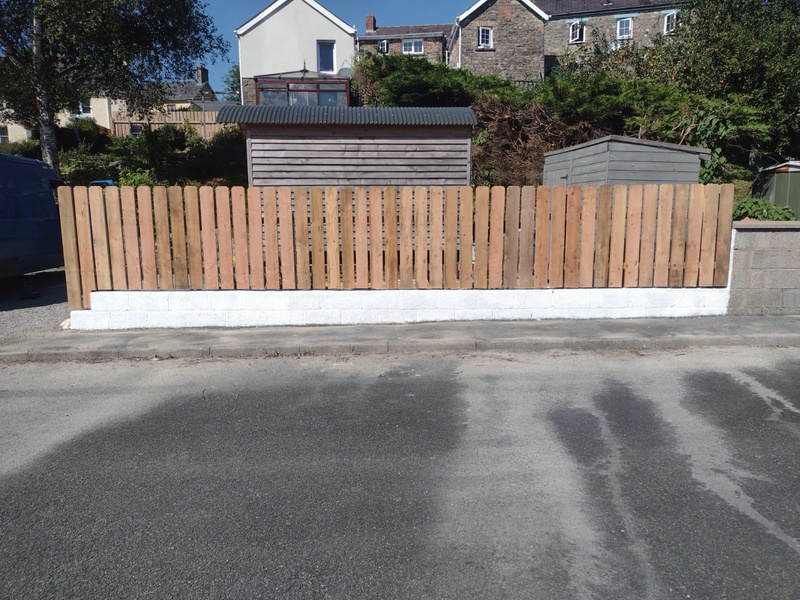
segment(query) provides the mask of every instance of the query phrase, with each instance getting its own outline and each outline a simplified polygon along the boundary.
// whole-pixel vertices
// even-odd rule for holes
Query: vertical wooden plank
[[[340,190],[341,215],[342,279],[342,285],[343,289],[355,289],[356,285],[355,270],[353,207],[353,202],[352,189],[349,187],[345,187]]]
[[[186,227],[186,234],[189,282],[190,289],[197,290],[203,289],[203,271],[202,252],[200,228],[200,217],[197,187],[189,186],[184,189],[184,200]]]
[[[112,286],[114,290],[128,290],[125,261],[122,222],[120,198],[120,190],[116,187],[110,186],[105,189],[105,199],[108,230],[108,236],[111,268]]]
[[[558,185],[551,188],[551,211],[549,273],[549,288],[563,288],[564,274],[566,223],[566,187]]]
[[[690,189],[691,193],[689,207],[685,257],[685,265],[683,287],[696,287],[698,283],[700,256],[700,244],[702,235],[703,215],[705,203],[705,187],[701,184],[693,184]]]
[[[444,233],[443,226],[443,208],[444,210],[443,197],[444,191],[442,187],[430,187],[430,277],[429,282],[430,286],[437,289],[441,289],[443,285],[443,237]]]
[[[535,188],[532,186],[525,186],[522,190],[521,200],[520,223],[520,247],[519,251],[520,255],[519,266],[519,284],[520,288],[527,289],[533,287],[534,230],[535,226]]]
[[[414,191],[415,205],[414,228],[416,246],[414,258],[415,268],[415,285],[417,289],[425,289],[429,288],[428,272],[428,189],[423,186],[417,186]]]
[[[263,211],[260,187],[248,187],[247,192],[247,199],[249,271],[249,282],[251,290],[265,290],[265,266],[263,246],[263,223],[262,219]]]
[[[200,199],[201,233],[204,280],[203,290],[216,290],[220,288],[218,269],[216,223],[216,213],[214,195],[214,189],[208,186],[204,186],[199,189]]]
[[[567,193],[566,216],[566,229],[565,252],[564,275],[564,287],[569,288],[578,288],[579,276],[578,272],[580,253],[580,222],[581,200],[581,190],[580,186],[573,185],[568,187]]]
[[[247,231],[246,196],[245,189],[240,186],[231,187],[233,232],[233,250],[232,257],[235,275],[235,289],[250,290],[249,271],[249,261]]]
[[[593,287],[594,281],[594,257],[595,241],[597,194],[597,187],[592,185],[582,187],[583,199],[581,213],[581,244],[579,270],[579,284],[581,288],[589,288]]]
[[[138,186],[137,191],[137,201],[139,217],[139,228],[142,268],[143,290],[156,290],[158,286],[155,245],[152,194],[151,188],[147,186]]]
[[[186,234],[184,212],[183,189],[177,186],[171,186],[168,191],[171,229],[172,233],[172,269],[174,276],[174,288],[182,290],[189,289],[187,252],[186,247]]]
[[[640,266],[638,287],[652,287],[654,278],[655,245],[658,197],[658,185],[653,184],[649,184],[644,186],[644,191],[640,256]]]
[[[500,186],[496,186],[491,189],[491,195],[489,231],[489,253],[488,276],[488,287],[494,289],[501,288],[503,283],[503,258],[504,242],[503,233],[505,217],[505,188]]]
[[[458,289],[459,287],[457,276],[457,251],[458,229],[458,188],[454,186],[447,186],[445,190],[444,235],[444,289]]]
[[[129,290],[141,290],[142,283],[141,268],[139,245],[138,218],[136,206],[135,191],[133,187],[126,186],[121,189],[121,204],[126,271],[128,286]]]
[[[599,186],[597,209],[597,218],[595,248],[594,283],[594,287],[604,288],[608,286],[609,274],[610,241],[612,197],[612,187],[608,185]]]
[[[720,195],[720,184],[710,184],[706,186],[700,257],[699,287],[712,287],[714,282],[714,270],[716,246],[717,221]]]
[[[90,292],[97,289],[92,239],[92,230],[89,205],[88,189],[82,186],[74,188],[74,197],[76,228],[78,250],[81,279],[83,302],[84,308],[90,308]]]
[[[658,219],[656,233],[656,243],[654,277],[653,283],[654,287],[667,287],[669,278],[670,232],[672,221],[672,207],[674,190],[673,185],[660,185],[659,195],[658,212]]]
[[[385,240],[384,267],[386,287],[390,289],[398,289],[398,262],[399,258],[398,254],[397,221],[397,191],[395,187],[386,187],[384,190],[384,206]]]
[[[399,276],[401,289],[413,289],[413,265],[413,191],[411,187],[400,187],[400,194],[399,215],[400,231],[399,236],[400,258]]]
[[[338,188],[331,186],[325,188],[325,205],[326,217],[328,289],[340,289],[341,285],[340,272],[340,254],[339,211]]]
[[[672,237],[671,242],[668,287],[681,287],[683,283],[683,278],[685,263],[685,250],[688,212],[689,184],[680,184],[675,186],[674,203],[672,218],[671,233]]]
[[[324,236],[324,222],[323,193],[321,188],[315,187],[310,188],[310,204],[311,208],[310,212],[311,242],[311,259],[312,289],[326,289],[326,283],[325,268],[326,270]]]
[[[274,290],[281,289],[282,269],[282,257],[281,252],[283,248],[279,245],[278,214],[276,191],[275,187],[263,187],[262,192],[262,200],[264,224],[265,270],[265,285],[267,289]],[[291,199],[289,195],[289,220],[291,224]],[[289,230],[293,228],[290,223]]]
[[[472,289],[473,285],[473,194],[471,186],[462,186],[460,189],[460,212],[459,217],[460,237],[459,260],[459,278],[461,289]]]
[[[370,289],[384,289],[383,265],[384,263],[383,252],[383,214],[382,189],[379,187],[369,187],[369,227],[370,249]]]
[[[309,250],[309,230],[308,207],[308,191],[306,187],[294,187],[294,222],[295,230],[294,234],[297,290],[310,289],[311,285],[310,277]]]
[[[295,265],[295,248],[292,197],[292,191],[290,187],[279,187],[278,192],[278,214],[280,234],[280,268],[282,289],[291,290],[298,289]]]
[[[69,308],[79,309],[83,307],[81,288],[80,270],[74,202],[71,187],[61,185],[58,189],[58,206],[64,258],[67,295],[68,304]]]
[[[627,186],[623,185],[614,185],[613,192],[612,217],[609,260],[609,278],[608,283],[609,287],[616,288],[621,287],[623,282],[625,237],[626,231],[627,196]]]
[[[550,218],[551,188],[548,186],[540,186],[537,190],[535,221],[534,256],[534,288],[548,288],[548,262],[550,243]]]
[[[642,221],[643,185],[631,185],[628,190],[628,204],[623,283],[624,287],[638,287],[641,227]]]
[[[475,244],[474,287],[477,289],[485,289],[488,285],[488,263],[489,241],[489,219],[490,191],[488,187],[484,186],[476,187],[475,196]]]
[[[520,201],[521,190],[519,186],[511,186],[506,189],[505,230],[503,257],[503,275],[502,288],[515,288],[519,285],[517,280],[519,267]]]
[[[717,287],[725,287],[727,284],[729,267],[734,193],[734,188],[733,184],[725,184],[721,186],[721,191],[718,212],[715,266],[714,269],[714,281],[713,285]]]
[[[356,288],[363,289],[369,288],[368,233],[368,221],[367,192],[366,188],[356,188],[355,195],[355,238],[356,242],[355,255],[356,283]]]
[[[233,265],[233,256],[231,214],[230,189],[226,186],[219,186],[215,190],[218,248],[218,253],[220,284],[220,288],[224,290],[231,290],[235,289]]]
[[[172,269],[171,242],[169,227],[169,212],[166,187],[157,186],[153,188],[153,204],[156,239],[156,251],[158,274],[158,290],[171,290],[174,286],[174,281]]]
[[[94,186],[89,188],[89,205],[93,250],[95,265],[96,281],[98,290],[112,290],[111,269],[104,198],[104,192],[102,188]]]

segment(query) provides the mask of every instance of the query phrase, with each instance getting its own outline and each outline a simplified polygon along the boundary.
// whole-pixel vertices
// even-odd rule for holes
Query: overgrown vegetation
[[[733,216],[734,220],[752,219],[763,221],[793,221],[797,218],[791,208],[775,206],[765,198],[757,197],[747,197],[745,198],[737,199],[734,204]]]

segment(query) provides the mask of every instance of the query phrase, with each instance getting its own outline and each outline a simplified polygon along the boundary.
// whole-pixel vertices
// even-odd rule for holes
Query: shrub
[[[85,185],[94,180],[110,179],[114,180],[118,179],[118,168],[110,155],[102,154],[92,154],[90,144],[82,143],[73,149],[59,151],[59,159],[62,178],[67,185]]]
[[[797,219],[791,208],[777,206],[769,202],[766,198],[760,197],[748,197],[734,201],[733,220],[742,220],[746,218],[755,219],[761,221],[792,221]]]
[[[166,183],[158,179],[154,169],[122,168],[119,175],[119,186],[131,186],[135,187],[142,186],[155,186],[166,185]]]
[[[35,139],[27,139],[27,140],[11,143],[0,144],[0,153],[41,160],[41,153],[39,140]]]

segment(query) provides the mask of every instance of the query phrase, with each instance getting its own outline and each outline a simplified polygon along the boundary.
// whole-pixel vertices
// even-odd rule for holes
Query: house
[[[646,46],[655,34],[671,34],[677,25],[678,10],[685,0],[479,0],[457,18],[449,42],[449,66],[467,69],[477,74],[496,74],[515,79],[539,79],[558,63],[558,58],[571,54],[592,41],[591,32],[596,31],[615,43],[636,42]]]
[[[358,44],[359,50],[383,54],[404,54],[424,57],[434,63],[447,63],[447,52],[448,38],[453,28],[452,23],[444,24],[378,27],[375,16],[371,14],[366,16],[366,34],[358,37]]]
[[[335,75],[352,66],[356,45],[356,29],[343,21],[314,0],[277,0],[234,31],[239,43],[239,55],[243,104],[257,104],[257,92],[256,77],[265,74],[277,74],[304,71]]]
[[[193,110],[193,104],[197,104],[201,105],[205,102],[217,102],[217,97],[210,84],[208,71],[203,64],[196,68],[196,76],[195,80],[168,82],[163,85],[167,101],[165,105],[166,112],[170,112],[178,110]]]
[[[350,78],[345,75],[337,75],[304,70],[297,71],[260,75],[253,78],[256,92],[254,97],[246,96],[244,104],[272,106],[342,106],[346,107],[350,105]]]

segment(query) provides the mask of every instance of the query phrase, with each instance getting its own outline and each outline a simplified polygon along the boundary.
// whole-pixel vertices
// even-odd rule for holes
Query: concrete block
[[[291,291],[263,291],[255,291],[246,297],[246,305],[248,310],[271,311],[283,311],[289,309],[289,300]]]
[[[240,311],[229,311],[225,313],[225,326],[230,327],[257,327],[264,326],[266,323],[265,313],[261,311],[244,310]]]
[[[800,289],[792,289],[790,290],[783,290],[782,299],[782,307],[787,308],[800,309]]]
[[[148,327],[153,328],[179,328],[187,326],[189,312],[171,311],[150,311],[148,314]]]
[[[732,263],[732,267],[734,271],[740,269],[752,269],[754,250],[736,250],[733,252]]]
[[[468,310],[478,308],[478,296],[476,290],[443,290],[437,293],[438,299],[438,304],[439,308],[447,310]]]
[[[301,311],[289,310],[284,311],[265,311],[262,316],[263,316],[265,326],[294,326],[303,325],[303,314]]]
[[[70,314],[70,328],[74,330],[105,330],[109,329],[109,312],[90,310],[73,310]]]
[[[241,290],[232,291],[228,290],[219,290],[217,291],[209,291],[209,308],[213,310],[219,310],[223,311],[234,310],[247,310],[248,297],[252,292]]]
[[[325,292],[323,299],[323,305],[325,309],[338,310],[358,310],[362,308],[368,291],[354,290],[344,290],[338,291],[334,290]]]
[[[532,290],[517,290],[515,293],[516,298],[515,305],[518,308],[523,308],[535,310],[552,308],[554,305],[554,291],[546,289],[536,289]]]
[[[186,313],[186,327],[222,327],[226,326],[226,311],[190,311]]]
[[[416,311],[408,311],[400,309],[379,310],[380,323],[388,324],[397,323],[406,323],[413,322],[415,319]]]
[[[729,307],[741,310],[755,311],[760,311],[767,308],[777,308],[781,306],[783,301],[783,293],[781,290],[757,289],[751,290],[731,290],[729,303]],[[754,312],[751,314],[761,314],[758,312]]]
[[[784,230],[786,231],[779,231],[771,232],[770,247],[776,249],[795,249],[800,248],[800,231]]]
[[[606,289],[596,288],[591,290],[591,308],[626,308],[629,304],[629,290],[624,288],[616,289]]]
[[[438,290],[403,290],[401,297],[401,308],[418,310],[421,309],[433,309],[437,307],[439,300],[438,295],[442,292]]]
[[[109,315],[109,321],[108,325],[110,329],[142,329],[148,327],[148,313],[143,311],[127,311],[123,312],[113,313]]]
[[[472,321],[495,320],[498,313],[502,314],[510,309],[499,309],[477,308],[479,309],[461,310],[454,310],[453,312],[455,320],[462,321]],[[505,317],[500,317],[505,320]]]
[[[757,248],[758,238],[758,232],[750,231],[736,231],[736,236],[734,244],[734,250],[737,252],[747,250],[751,250]]]
[[[751,269],[743,268],[735,268],[732,270],[730,284],[731,289],[748,289],[752,287],[752,274],[755,272]]]
[[[508,289],[510,290],[480,290],[472,292],[476,295],[476,307],[479,309],[508,309],[517,307],[517,295],[516,290]]]
[[[441,309],[425,309],[417,311],[416,322],[430,322],[454,320],[455,314],[455,310]]]
[[[304,310],[302,312],[304,325],[336,325],[341,324],[341,319],[342,311],[336,310]]]
[[[126,311],[130,310],[129,303],[129,292],[125,291],[96,291],[90,293],[90,298],[92,309],[100,311]]]
[[[800,269],[800,249],[766,249],[754,252],[752,267],[756,269]]]
[[[129,294],[129,310],[140,311],[168,311],[169,307],[169,292],[165,291],[131,291]]]
[[[766,280],[764,287],[768,289],[800,289],[800,268],[794,269],[777,269],[767,271]]]
[[[209,291],[176,291],[172,292],[168,292],[168,309],[171,311],[198,311],[209,310],[210,304],[210,295],[213,293]]]
[[[403,290],[369,290],[363,292],[363,297],[362,308],[371,310],[384,309],[398,309],[402,307],[402,295],[407,291]]]
[[[341,314],[341,324],[344,325],[369,324],[377,324],[381,323],[381,314],[383,311],[375,309],[376,310],[362,310],[343,310]]]
[[[576,309],[591,308],[592,291],[589,289],[557,289],[552,291],[553,307],[561,309]]]

